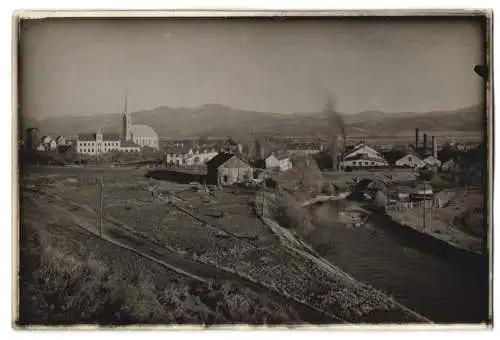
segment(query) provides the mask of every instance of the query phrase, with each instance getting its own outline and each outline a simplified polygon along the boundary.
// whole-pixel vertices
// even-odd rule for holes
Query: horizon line
[[[206,103],[194,107],[180,106],[175,107],[166,104],[147,109],[139,109],[129,113],[134,114],[139,113],[156,110],[156,109],[166,107],[176,110],[185,109],[197,110],[205,106],[218,106],[234,110],[241,111],[287,116],[288,115],[293,115],[316,114],[323,113],[323,111],[299,112],[294,112],[286,113],[282,112],[260,111],[256,111],[248,109],[237,108],[223,104],[215,103]],[[344,112],[336,112],[346,116],[362,114],[369,112],[395,115],[407,113],[411,113],[417,115],[422,115],[439,112],[452,112],[477,106],[481,107],[481,103],[477,103],[452,109],[442,110],[437,109],[425,111],[396,111],[392,112],[388,111],[372,110],[367,110],[356,112],[352,112],[348,113]],[[50,119],[68,117],[79,118],[83,118],[101,115],[119,115],[124,113],[122,112],[108,112],[106,113],[103,112],[99,113],[95,113],[84,115],[64,115],[50,116],[40,119],[30,115],[23,115],[18,113],[17,115],[20,119],[25,118],[30,118],[39,121]]]

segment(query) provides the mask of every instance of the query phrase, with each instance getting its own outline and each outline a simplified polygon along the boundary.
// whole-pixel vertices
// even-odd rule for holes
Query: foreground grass
[[[264,299],[247,289],[243,289],[231,283],[217,284],[207,284],[196,282],[172,273],[159,273],[154,264],[122,250],[114,249],[106,249],[107,254],[114,254],[112,261],[105,262],[99,250],[106,246],[104,242],[94,240],[97,244],[81,243],[71,239],[71,233],[67,234],[54,225],[54,232],[23,225],[23,230],[21,234],[19,315],[18,324],[22,325],[31,324],[134,324],[138,323],[155,324],[225,324],[232,323],[265,324],[290,323],[299,321],[294,313],[287,308]]]

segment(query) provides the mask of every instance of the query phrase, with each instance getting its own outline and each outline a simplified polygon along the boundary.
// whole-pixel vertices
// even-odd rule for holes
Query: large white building
[[[122,117],[122,134],[120,137],[119,133],[103,133],[99,131],[95,133],[89,133],[79,134],[77,142],[76,149],[79,154],[92,155],[97,155],[109,152],[140,152],[142,147],[159,148],[159,140],[158,136],[154,130],[148,126],[142,125],[133,125],[131,116],[127,108],[127,97],[125,97],[124,111]]]
[[[140,152],[140,146],[132,142],[127,141],[120,139],[119,133],[104,133],[98,132],[96,133],[87,133],[78,135],[77,146],[77,152],[81,154],[92,155],[97,155],[114,151],[121,152]]]
[[[343,169],[354,168],[369,168],[386,167],[389,165],[386,159],[381,156],[376,150],[368,146],[363,143],[358,143],[350,153],[345,156],[341,166]]]

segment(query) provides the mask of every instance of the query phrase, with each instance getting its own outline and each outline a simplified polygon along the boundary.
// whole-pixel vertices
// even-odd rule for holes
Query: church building
[[[157,149],[159,148],[159,140],[158,136],[154,130],[148,126],[142,125],[133,125],[131,116],[127,107],[127,95],[125,99],[124,111],[122,117],[122,131],[121,136],[117,133],[104,133],[100,130],[96,133],[79,134],[77,142],[77,152],[81,154],[96,155],[114,151],[123,152],[140,152],[141,148],[146,147]]]
[[[126,95],[124,110],[122,120],[122,139],[126,141],[135,143],[141,147],[148,147],[156,149],[159,148],[159,140],[158,136],[154,130],[150,127],[145,125],[136,125],[132,124],[132,119],[131,115],[128,111],[127,104],[127,97]]]

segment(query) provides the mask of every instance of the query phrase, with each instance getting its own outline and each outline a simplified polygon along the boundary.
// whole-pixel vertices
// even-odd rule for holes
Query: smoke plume
[[[345,146],[346,136],[346,132],[345,123],[343,117],[336,109],[336,102],[333,98],[329,98],[325,106],[324,112],[328,120],[328,122],[332,130],[332,137],[337,138],[338,136],[342,137]]]

